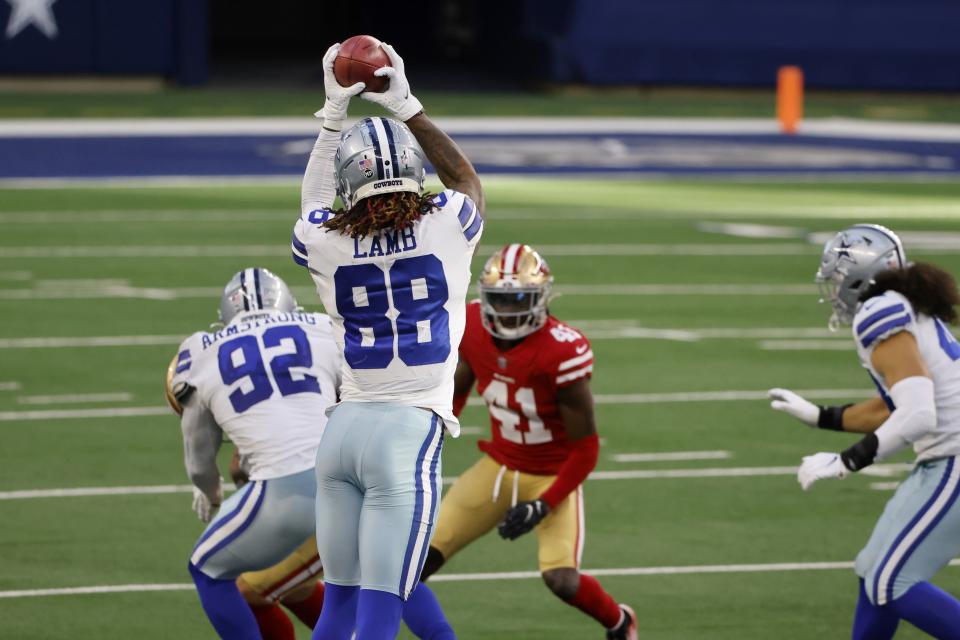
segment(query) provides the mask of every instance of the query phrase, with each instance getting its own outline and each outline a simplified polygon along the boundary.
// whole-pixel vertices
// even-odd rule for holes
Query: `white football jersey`
[[[341,401],[390,402],[435,410],[453,436],[459,435],[459,424],[452,411],[453,384],[459,344],[465,327],[465,300],[471,283],[470,262],[482,234],[483,220],[477,207],[466,195],[447,189],[435,198],[438,209],[426,215],[409,228],[399,232],[383,232],[362,238],[352,238],[320,226],[332,213],[327,210],[306,210],[296,224],[292,240],[293,260],[309,269],[323,304],[333,320],[336,339],[344,354]]]
[[[194,394],[202,406],[211,411],[217,423],[235,444],[248,465],[251,480],[262,480],[288,475],[312,468],[326,421],[326,409],[336,402],[340,367],[340,353],[333,336],[330,318],[322,313],[257,311],[238,315],[226,327],[213,333],[196,332],[181,344],[171,387],[176,389],[182,381],[195,388]]]
[[[914,442],[913,446],[919,461],[960,454],[960,345],[942,321],[916,312],[906,297],[896,291],[888,291],[864,302],[856,314],[852,326],[861,364],[866,368],[888,406],[894,408],[885,383],[871,363],[873,349],[886,338],[901,331],[908,331],[915,336],[921,356],[929,371],[934,384],[937,427]]]

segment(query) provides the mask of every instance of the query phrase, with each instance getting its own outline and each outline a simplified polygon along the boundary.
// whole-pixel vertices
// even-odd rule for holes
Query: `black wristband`
[[[841,459],[844,465],[851,471],[857,471],[874,463],[877,454],[879,442],[875,433],[869,433],[861,440],[841,453]]]
[[[840,406],[819,406],[820,411],[817,424],[817,428],[839,431],[843,431],[843,412],[853,404],[847,404]]]

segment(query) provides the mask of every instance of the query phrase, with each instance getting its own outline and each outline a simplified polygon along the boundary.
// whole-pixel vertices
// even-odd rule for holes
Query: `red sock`
[[[289,618],[277,604],[269,606],[250,606],[255,617],[262,636],[264,640],[295,640],[295,633],[293,625]]]
[[[617,602],[606,592],[595,578],[585,574],[580,574],[579,586],[575,596],[566,602],[572,606],[576,607],[595,619],[608,629],[616,627],[621,620],[622,612]]]
[[[284,605],[302,621],[308,628],[313,629],[316,625],[322,609],[324,597],[324,586],[322,582],[317,582],[314,591],[305,599],[295,603],[284,603]]]

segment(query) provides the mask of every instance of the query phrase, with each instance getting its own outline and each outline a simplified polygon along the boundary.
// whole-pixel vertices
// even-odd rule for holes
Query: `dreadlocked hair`
[[[337,231],[343,235],[360,238],[383,230],[400,231],[410,226],[423,216],[433,212],[439,207],[433,202],[434,194],[429,192],[419,193],[404,191],[374,195],[361,200],[348,210],[339,209],[321,225],[329,231]]]
[[[960,304],[960,294],[955,280],[948,272],[930,263],[916,262],[904,268],[884,270],[876,274],[873,284],[861,295],[861,300],[866,300],[889,290],[895,291],[906,297],[916,311],[949,323],[957,323],[958,315],[954,307]]]

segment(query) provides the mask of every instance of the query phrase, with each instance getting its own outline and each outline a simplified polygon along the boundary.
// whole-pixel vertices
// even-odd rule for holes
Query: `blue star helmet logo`
[[[854,245],[847,242],[846,236],[843,236],[838,247],[836,249],[837,257],[838,261],[843,258],[847,258],[849,260],[853,259],[849,249]]]

